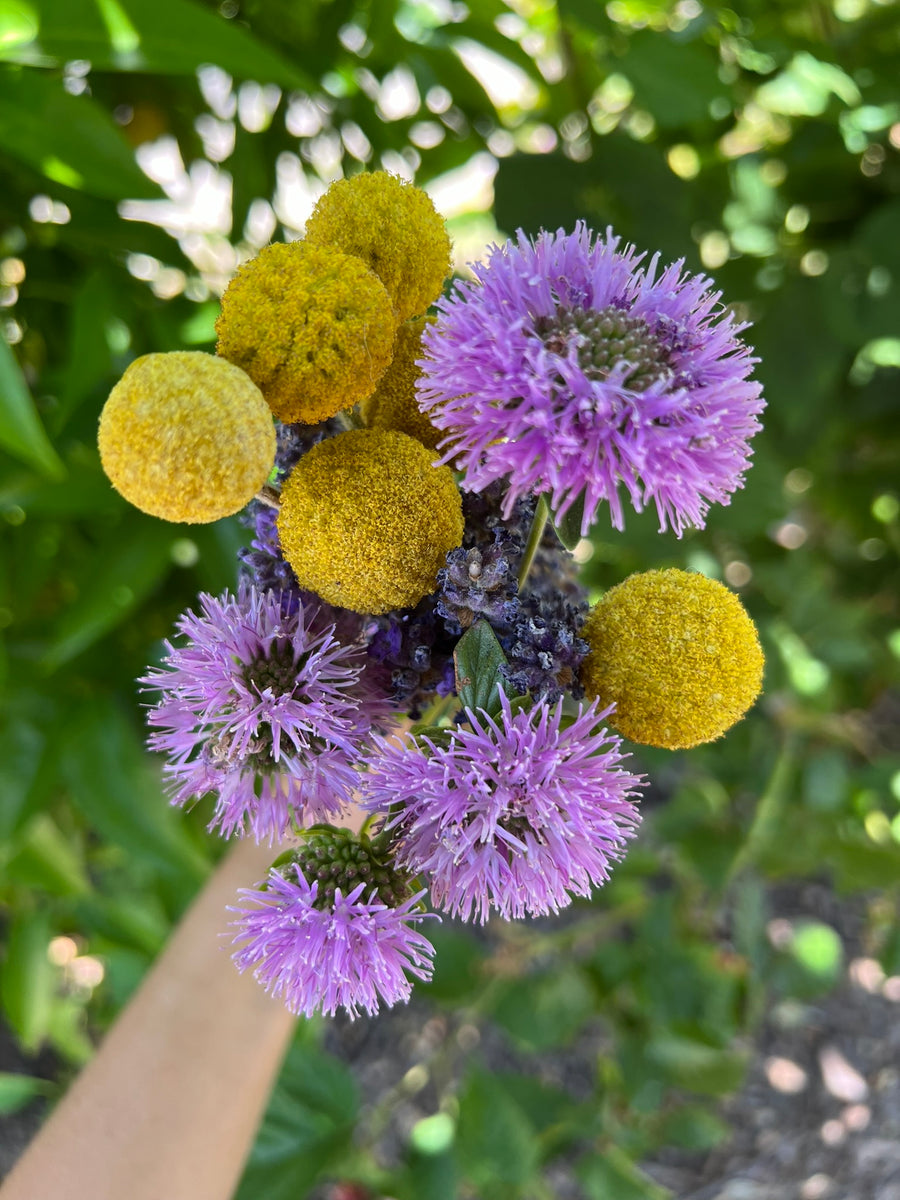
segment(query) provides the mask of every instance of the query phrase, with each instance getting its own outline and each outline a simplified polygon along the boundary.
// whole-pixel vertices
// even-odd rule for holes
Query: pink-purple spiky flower
[[[640,817],[632,800],[643,780],[622,768],[621,741],[601,727],[610,709],[598,713],[595,701],[570,722],[563,715],[561,702],[552,708],[546,702],[516,712],[504,694],[496,719],[483,711],[464,710],[470,729],[460,728],[440,740],[389,741],[378,738],[366,780],[365,801],[372,810],[385,814],[385,828],[394,831],[396,863],[412,875],[423,874],[435,905],[454,916],[486,920],[491,908],[507,919],[555,912],[606,880],[612,864],[621,857]]]
[[[596,239],[582,222],[572,234],[544,232],[533,242],[520,231],[517,242],[494,248],[486,265],[474,265],[475,282],[458,282],[452,295],[438,300],[439,317],[424,333],[418,404],[433,424],[447,435],[440,444],[444,459],[465,471],[464,487],[478,492],[497,479],[507,479],[506,516],[519,496],[545,492],[558,518],[580,499],[583,504],[582,535],[586,535],[601,502],[608,502],[613,526],[623,528],[622,486],[636,510],[654,502],[663,530],[668,523],[680,535],[686,526],[702,527],[710,503],[728,503],[749,464],[749,439],[761,428],[756,418],[764,406],[759,385],[748,378],[756,361],[739,335],[745,327],[724,310],[708,278],[685,273],[682,261],[661,268],[658,255],[641,267],[643,256],[611,233]]]
[[[269,993],[280,997],[291,1011],[308,1017],[318,1012],[332,1016],[340,1007],[355,1018],[360,1009],[374,1016],[381,1001],[389,1006],[408,999],[412,988],[409,976],[430,980],[433,945],[413,926],[431,915],[418,910],[422,892],[392,907],[382,901],[368,880],[345,892],[339,887],[326,899],[321,896],[322,886],[316,879],[311,884],[298,864],[280,868],[273,866],[264,885],[239,892],[244,904],[231,909],[237,913],[234,960],[241,971],[250,970]]]
[[[292,597],[243,585],[236,597],[227,592],[220,598],[201,594],[199,615],[189,612],[180,617],[177,629],[188,641],[178,648],[167,642],[163,668],[152,669],[139,683],[162,694],[158,704],[149,710],[150,747],[169,756],[164,768],[173,804],[185,805],[212,791],[217,795],[211,826],[226,835],[250,833],[257,841],[279,839],[292,827],[338,817],[357,783],[356,761],[374,723],[386,720],[386,704],[367,685],[364,675],[366,658],[360,647],[342,644],[333,635],[333,629]]]

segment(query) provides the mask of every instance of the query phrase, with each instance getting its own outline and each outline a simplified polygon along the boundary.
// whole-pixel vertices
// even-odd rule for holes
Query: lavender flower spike
[[[546,493],[558,518],[583,496],[582,535],[586,535],[601,501],[608,502],[613,526],[623,527],[622,486],[636,511],[653,501],[663,530],[668,522],[679,535],[688,526],[702,527],[710,503],[728,503],[749,464],[749,439],[761,428],[756,418],[764,406],[760,385],[748,379],[756,360],[738,335],[745,327],[724,310],[709,278],[684,273],[682,260],[662,268],[657,254],[643,267],[641,256],[611,233],[595,240],[582,221],[572,234],[543,232],[534,243],[519,231],[518,241],[494,248],[486,265],[474,265],[475,282],[458,282],[452,295],[438,300],[439,317],[423,334],[423,373],[417,384],[420,408],[445,436],[440,445],[444,462],[452,462],[465,472],[463,487],[479,492],[495,480],[508,479],[504,513],[508,518],[517,499],[532,493]]]
[[[310,1017],[318,1011],[331,1016],[341,1007],[354,1018],[361,1009],[373,1016],[379,1008],[379,998],[388,1005],[408,1000],[412,987],[408,974],[427,981],[431,976],[432,944],[412,926],[430,915],[416,910],[423,893],[412,896],[395,908],[384,904],[368,883],[362,881],[345,894],[338,886],[330,900],[323,904],[318,880],[310,884],[299,865],[280,870],[273,866],[265,883],[255,890],[241,890],[244,905],[237,908],[234,960],[241,971],[249,969],[270,994],[281,997],[292,1012]]]
[[[497,720],[483,711],[465,710],[470,729],[456,729],[445,746],[422,737],[421,744],[378,739],[365,784],[366,805],[386,814],[386,829],[394,829],[396,864],[411,874],[421,873],[428,879],[433,903],[452,915],[484,922],[492,908],[506,919],[555,912],[571,902],[571,894],[584,896],[608,878],[612,863],[621,857],[640,817],[632,799],[643,780],[622,768],[621,740],[598,726],[612,709],[597,712],[596,703],[580,708],[576,720],[564,726],[561,700],[553,710],[545,702],[516,712],[503,694]]]
[[[188,611],[176,626],[188,643],[177,648],[167,641],[163,667],[152,670],[138,682],[162,694],[159,703],[149,711],[150,747],[169,755],[165,770],[173,804],[186,805],[211,791],[218,795],[210,828],[218,827],[224,836],[249,832],[258,841],[280,839],[293,824],[305,825],[337,815],[357,784],[356,759],[374,723],[385,723],[386,703],[373,695],[363,677],[366,660],[361,648],[343,645],[294,596],[262,592],[244,583],[236,597],[227,592],[220,598],[200,595],[200,615]]]

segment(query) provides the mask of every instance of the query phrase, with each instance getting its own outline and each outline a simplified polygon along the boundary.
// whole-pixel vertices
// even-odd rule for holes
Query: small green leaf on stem
[[[501,688],[506,689],[499,669],[508,662],[499,643],[487,620],[481,620],[472,626],[461,638],[454,653],[456,687],[462,706],[473,710],[482,709],[489,711]]]

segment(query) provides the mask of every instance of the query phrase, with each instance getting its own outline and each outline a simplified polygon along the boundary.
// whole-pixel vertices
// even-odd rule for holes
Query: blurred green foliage
[[[304,1025],[290,1054],[240,1194],[301,1197],[320,1177],[348,1179],[399,1197],[549,1197],[548,1170],[567,1162],[588,1199],[651,1200],[664,1194],[635,1164],[662,1145],[704,1150],[727,1135],[713,1104],[742,1080],[746,1045],[767,991],[802,999],[820,994],[841,975],[842,945],[830,926],[810,920],[777,948],[768,936],[768,880],[816,876],[867,896],[866,948],[900,973],[896,891],[900,861],[900,625],[897,554],[900,549],[900,107],[896,87],[900,29],[895,5],[862,0],[704,4],[697,0],[319,0],[301,5],[284,0],[0,0],[0,676],[0,894],[6,931],[1,1006],[25,1052],[52,1045],[67,1076],[120,1009],[219,852],[197,815],[172,814],[161,799],[159,767],[145,755],[135,679],[197,591],[231,585],[242,532],[235,520],[204,528],[167,526],[128,509],[104,481],[94,444],[98,410],[132,357],[153,350],[211,346],[217,295],[238,260],[270,239],[295,234],[325,181],[366,164],[414,174],[449,212],[461,262],[492,237],[585,221],[713,275],[728,301],[750,321],[769,407],[746,490],[681,543],[634,516],[621,536],[598,524],[584,570],[597,590],[651,565],[683,565],[736,586],[760,626],[768,661],[764,701],[723,742],[684,755],[637,754],[656,785],[639,841],[596,901],[537,928],[492,925],[487,936],[447,924],[439,931],[436,980],[419,992],[458,1023],[494,1022],[522,1069],[492,1074],[474,1051],[450,1054],[432,1115],[412,1126],[394,1168],[374,1153],[386,1112],[364,1106],[347,1068],[319,1048],[320,1027]],[[587,1084],[578,1095],[527,1068],[587,1045]],[[47,1089],[39,1079],[0,1075],[0,1108],[9,1112]]]

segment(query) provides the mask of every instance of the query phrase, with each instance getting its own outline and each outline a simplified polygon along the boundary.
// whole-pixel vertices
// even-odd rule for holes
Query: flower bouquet
[[[155,353],[134,361],[109,397],[100,421],[100,454],[111,483],[137,508],[169,521],[207,522],[242,511],[249,534],[234,592],[206,596],[178,622],[178,638],[140,682],[149,695],[150,746],[163,754],[172,803],[212,803],[211,830],[281,846],[265,880],[235,898],[234,960],[297,1013],[373,1012],[409,997],[413,979],[429,979],[434,951],[426,932],[438,913],[480,922],[553,913],[603,884],[637,832],[643,777],[629,770],[627,741],[679,750],[718,738],[748,710],[761,688],[763,661],[755,628],[735,595],[716,581],[675,568],[627,577],[590,607],[573,552],[600,519],[623,530],[626,509],[656,505],[661,532],[702,526],[710,503],[726,504],[743,479],[763,402],[742,329],[709,281],[585,228],[516,236],[446,291],[451,245],[443,222],[424,191],[377,171],[334,183],[319,201],[302,241],[272,245],[241,267],[222,297],[216,353]],[[356,832],[346,826],[353,811],[365,814]]]

